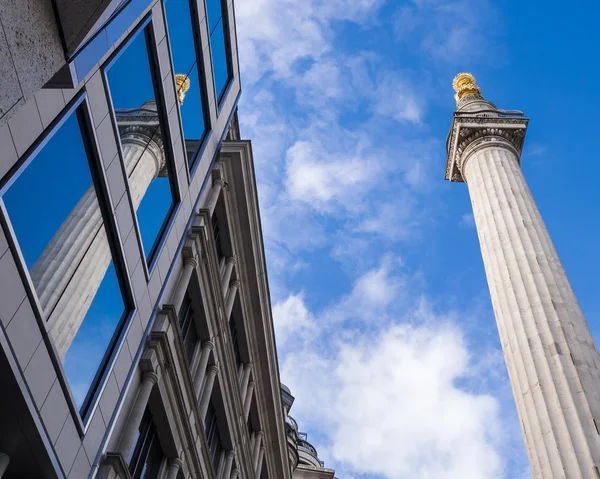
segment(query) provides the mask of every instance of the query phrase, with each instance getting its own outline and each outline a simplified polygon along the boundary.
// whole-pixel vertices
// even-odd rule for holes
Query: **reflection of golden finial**
[[[455,96],[454,96],[457,103],[464,97],[471,94],[476,94],[481,95],[481,90],[475,83],[475,79],[473,75],[469,73],[460,73],[455,76],[453,83],[453,87],[456,92]]]
[[[180,105],[183,103],[186,93],[189,89],[191,84],[189,79],[187,75],[181,74],[176,74],[175,77],[176,83],[176,87],[178,99]]]

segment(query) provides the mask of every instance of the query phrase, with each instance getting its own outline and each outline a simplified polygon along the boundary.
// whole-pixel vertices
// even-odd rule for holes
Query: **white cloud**
[[[379,115],[389,117],[401,122],[409,122],[421,124],[423,119],[423,108],[415,93],[405,80],[397,73],[388,73],[381,75],[382,78],[375,91],[375,101],[373,105],[374,112]]]
[[[298,349],[287,354],[282,363],[282,378],[297,398],[292,414],[300,417],[302,426],[312,431],[314,437],[321,437],[328,455],[342,469],[357,474],[373,474],[392,479],[415,479],[435,477],[446,479],[488,479],[500,477],[503,465],[500,455],[500,405],[497,399],[486,393],[475,393],[457,387],[456,383],[472,374],[472,363],[461,331],[443,315],[439,316],[431,311],[420,311],[408,310],[404,318],[396,318],[395,325],[386,330],[350,334],[348,330],[326,348],[320,340],[298,341]],[[367,273],[355,286],[352,296],[364,295],[370,300],[358,306],[357,314],[364,313],[373,303],[380,305],[388,297],[378,293],[385,290],[382,271]],[[321,327],[330,331],[326,315],[317,315],[316,321]],[[427,321],[409,325],[413,318],[427,315]]]
[[[412,0],[411,4],[403,5],[397,10],[395,18],[395,29],[397,38],[411,45],[416,45],[439,61],[451,62],[462,61],[472,61],[476,56],[481,60],[487,51],[486,47],[495,37],[502,28],[501,16],[496,14],[496,10],[493,4],[488,0]],[[500,61],[497,49],[495,60]],[[464,59],[467,54],[469,59]]]
[[[487,344],[478,335],[476,348],[464,326],[477,319],[471,315],[492,314],[475,304],[473,310],[446,310],[435,307],[423,294],[422,285],[416,275],[405,272],[400,259],[385,254],[379,267],[367,271],[357,279],[348,294],[317,311],[311,311],[302,294],[293,295],[274,307],[276,311],[285,311],[286,323],[299,332],[287,335],[285,348],[279,350],[282,381],[290,387],[296,399],[292,412],[329,467],[335,467],[338,476],[377,477],[383,479],[423,479],[433,477],[445,479],[494,479],[505,477],[507,460],[512,460],[518,471],[527,470],[523,461],[513,459],[523,449],[501,351],[496,344]]]
[[[291,199],[302,202],[307,203],[317,209],[330,209],[333,203],[343,204],[348,207],[360,203],[362,195],[371,188],[379,179],[378,174],[381,169],[377,160],[359,155],[344,157],[325,144],[321,145],[303,141],[299,141],[287,150],[287,172],[286,185]]]
[[[506,444],[500,410],[505,408],[492,384],[507,379],[496,349],[482,347],[473,358],[464,315],[434,308],[423,294],[419,275],[400,272],[401,261],[385,254],[382,243],[394,251],[401,241],[418,238],[422,226],[435,221],[425,205],[436,201],[439,189],[433,187],[443,166],[441,142],[428,137],[427,115],[432,104],[431,72],[400,70],[364,45],[342,50],[335,35],[337,25],[365,30],[377,24],[381,0],[306,0],[241,0],[236,6],[244,94],[240,110],[242,135],[253,140],[276,329],[283,379],[297,398],[292,411],[336,469],[338,477],[429,478],[489,479],[502,477]],[[494,36],[488,13],[481,13],[476,0],[414,0],[395,17],[397,38],[407,47],[417,46],[438,64],[457,58],[467,47],[474,57],[485,45],[486,28]],[[309,308],[310,286],[288,288],[294,274],[314,252],[328,248],[352,276],[362,272],[344,294],[333,296],[329,304],[314,311]],[[313,265],[318,274],[328,274]]]
[[[273,315],[277,344],[281,347],[292,334],[305,333],[316,328],[311,314],[304,304],[304,299],[302,294],[296,295],[291,294],[285,301],[276,304],[273,308]]]

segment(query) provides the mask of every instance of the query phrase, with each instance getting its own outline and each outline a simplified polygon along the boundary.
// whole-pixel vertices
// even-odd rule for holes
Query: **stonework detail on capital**
[[[464,182],[463,165],[464,159],[469,157],[464,153],[486,142],[493,141],[504,143],[509,147],[513,147],[518,158],[522,151],[528,120],[523,118],[475,117],[463,117],[455,116],[448,144],[449,149],[446,170],[446,178],[454,182]]]

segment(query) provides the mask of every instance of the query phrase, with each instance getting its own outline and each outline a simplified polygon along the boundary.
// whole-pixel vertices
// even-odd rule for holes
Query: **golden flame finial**
[[[455,76],[453,83],[453,87],[456,92],[454,97],[457,104],[464,97],[471,94],[476,94],[481,95],[481,90],[475,83],[475,78],[472,74],[468,73],[460,73]]]
[[[176,74],[175,76],[177,95],[180,106],[183,103],[186,93],[189,89],[191,84],[189,79],[187,75],[183,74]]]

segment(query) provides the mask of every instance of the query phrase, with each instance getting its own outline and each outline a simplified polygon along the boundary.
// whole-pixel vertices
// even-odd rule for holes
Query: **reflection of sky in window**
[[[225,89],[228,83],[229,78],[229,74],[226,56],[225,40],[222,19],[215,28],[211,36],[211,44],[216,95],[219,100]]]
[[[3,197],[27,267],[31,268],[51,239],[92,183],[83,143],[76,115],[72,114],[26,168]]]
[[[190,88],[186,94],[184,103],[180,107],[185,139],[201,139],[205,131],[205,126],[196,54],[193,34],[189,0],[168,0],[165,5],[167,23],[175,73],[186,74],[190,81]]]
[[[150,2],[150,0],[131,0],[127,5],[111,18],[108,24],[104,25],[102,29],[75,57],[75,66],[79,80],[82,80],[89,71],[99,62],[102,57],[109,49],[125,32],[140,15]],[[116,12],[127,0],[123,0],[114,10]]]
[[[112,100],[115,110],[141,107],[146,102],[154,99],[155,95],[146,41],[142,30],[124,49],[120,55],[107,71],[107,75]],[[169,178],[165,176],[159,176],[151,182],[137,210],[138,224],[146,257],[149,257],[154,245],[165,222],[173,202]],[[157,131],[157,136],[161,133]]]
[[[3,197],[18,242],[28,268],[31,268],[80,199],[93,184],[76,114],[72,113],[21,174]],[[81,407],[124,310],[124,303],[112,261],[97,293],[63,361],[65,372],[78,406]]]
[[[215,27],[221,18],[222,16],[222,7],[221,0],[206,0],[206,7],[208,20],[209,30],[212,33]]]
[[[222,15],[222,4],[220,0],[206,0],[206,4],[210,37],[214,79],[215,83],[215,89],[217,98],[219,100],[227,85],[229,78],[229,72],[226,55],[226,49],[225,36]]]

